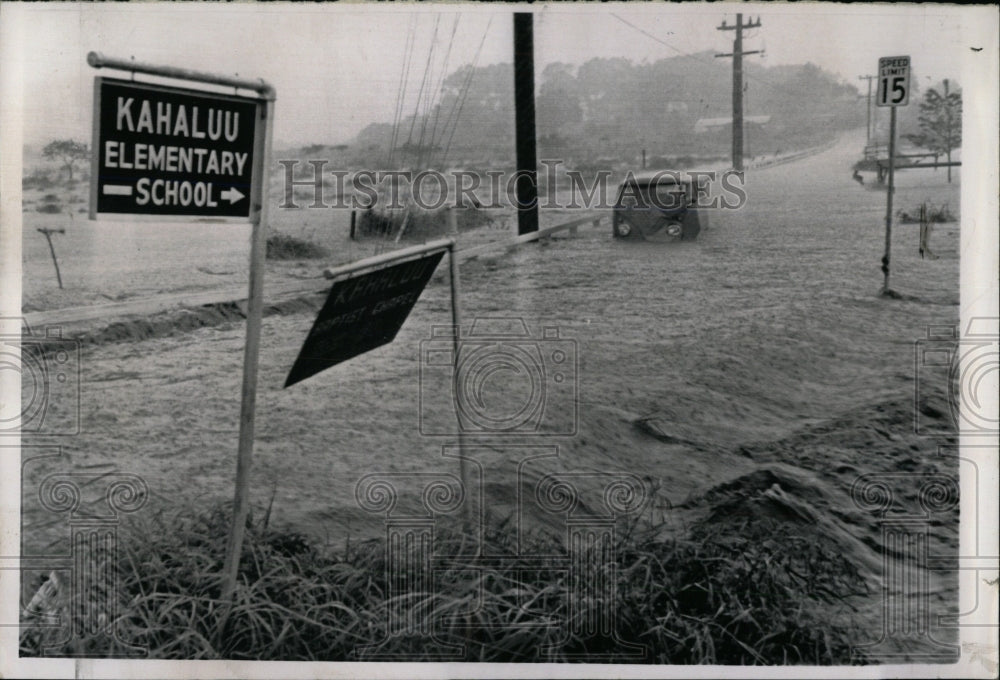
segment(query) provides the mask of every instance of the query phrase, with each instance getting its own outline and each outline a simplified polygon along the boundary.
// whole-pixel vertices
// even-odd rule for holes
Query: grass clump
[[[128,532],[117,551],[118,605],[116,624],[119,638],[146,650],[150,658],[197,659],[429,661],[443,659],[494,662],[630,662],[668,664],[829,664],[850,663],[850,630],[816,614],[818,607],[863,590],[860,578],[839,553],[773,526],[733,531],[708,530],[683,539],[664,539],[627,530],[593,562],[606,587],[588,588],[567,569],[572,560],[559,539],[530,533],[516,550],[516,531],[507,521],[490,524],[481,553],[468,534],[443,528],[435,539],[432,571],[420,570],[418,560],[401,572],[387,562],[384,539],[349,544],[335,555],[319,549],[303,534],[270,530],[265,522],[249,522],[234,603],[226,617],[219,593],[229,515],[217,509],[205,515],[158,519]],[[65,632],[23,626],[21,655],[72,655],[85,648],[89,655],[126,656],[121,647],[86,637],[67,642]],[[586,634],[602,616],[610,616],[617,635]],[[411,622],[390,630],[390,620]]]
[[[317,244],[285,234],[277,233],[268,237],[266,243],[266,259],[277,260],[319,259],[329,256],[329,250]]]

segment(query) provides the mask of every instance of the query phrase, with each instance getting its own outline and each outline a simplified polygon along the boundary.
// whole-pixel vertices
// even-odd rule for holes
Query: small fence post
[[[54,247],[50,236],[54,233],[64,234],[65,230],[62,228],[57,229],[45,228],[38,228],[37,231],[41,233],[46,237],[56,272],[59,289],[63,289],[63,284],[61,279],[61,275]]]

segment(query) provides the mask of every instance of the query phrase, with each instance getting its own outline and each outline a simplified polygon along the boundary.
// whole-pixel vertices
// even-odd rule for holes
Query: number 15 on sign
[[[884,57],[879,59],[878,76],[878,89],[876,99],[876,105],[884,107],[908,106],[910,83],[910,56],[898,56],[896,57]]]

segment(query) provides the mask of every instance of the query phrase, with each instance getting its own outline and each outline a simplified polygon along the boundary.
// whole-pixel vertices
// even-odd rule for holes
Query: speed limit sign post
[[[885,250],[882,260],[882,269],[884,276],[883,295],[891,294],[889,283],[894,177],[896,130],[896,108],[909,104],[910,78],[910,57],[906,56],[880,57],[878,67],[878,86],[875,105],[882,107],[890,107],[890,127],[888,149],[888,181],[886,219]]]

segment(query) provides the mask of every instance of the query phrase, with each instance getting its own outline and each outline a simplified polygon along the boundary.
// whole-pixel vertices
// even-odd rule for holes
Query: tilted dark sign
[[[286,380],[285,388],[328,368],[368,351],[389,343],[394,339],[444,254],[443,250],[417,259],[386,267],[360,276],[335,283],[315,321]]]
[[[102,213],[184,216],[249,217],[254,163],[254,153],[259,101],[249,98],[100,77],[95,79],[95,115],[92,168],[91,217]]]

